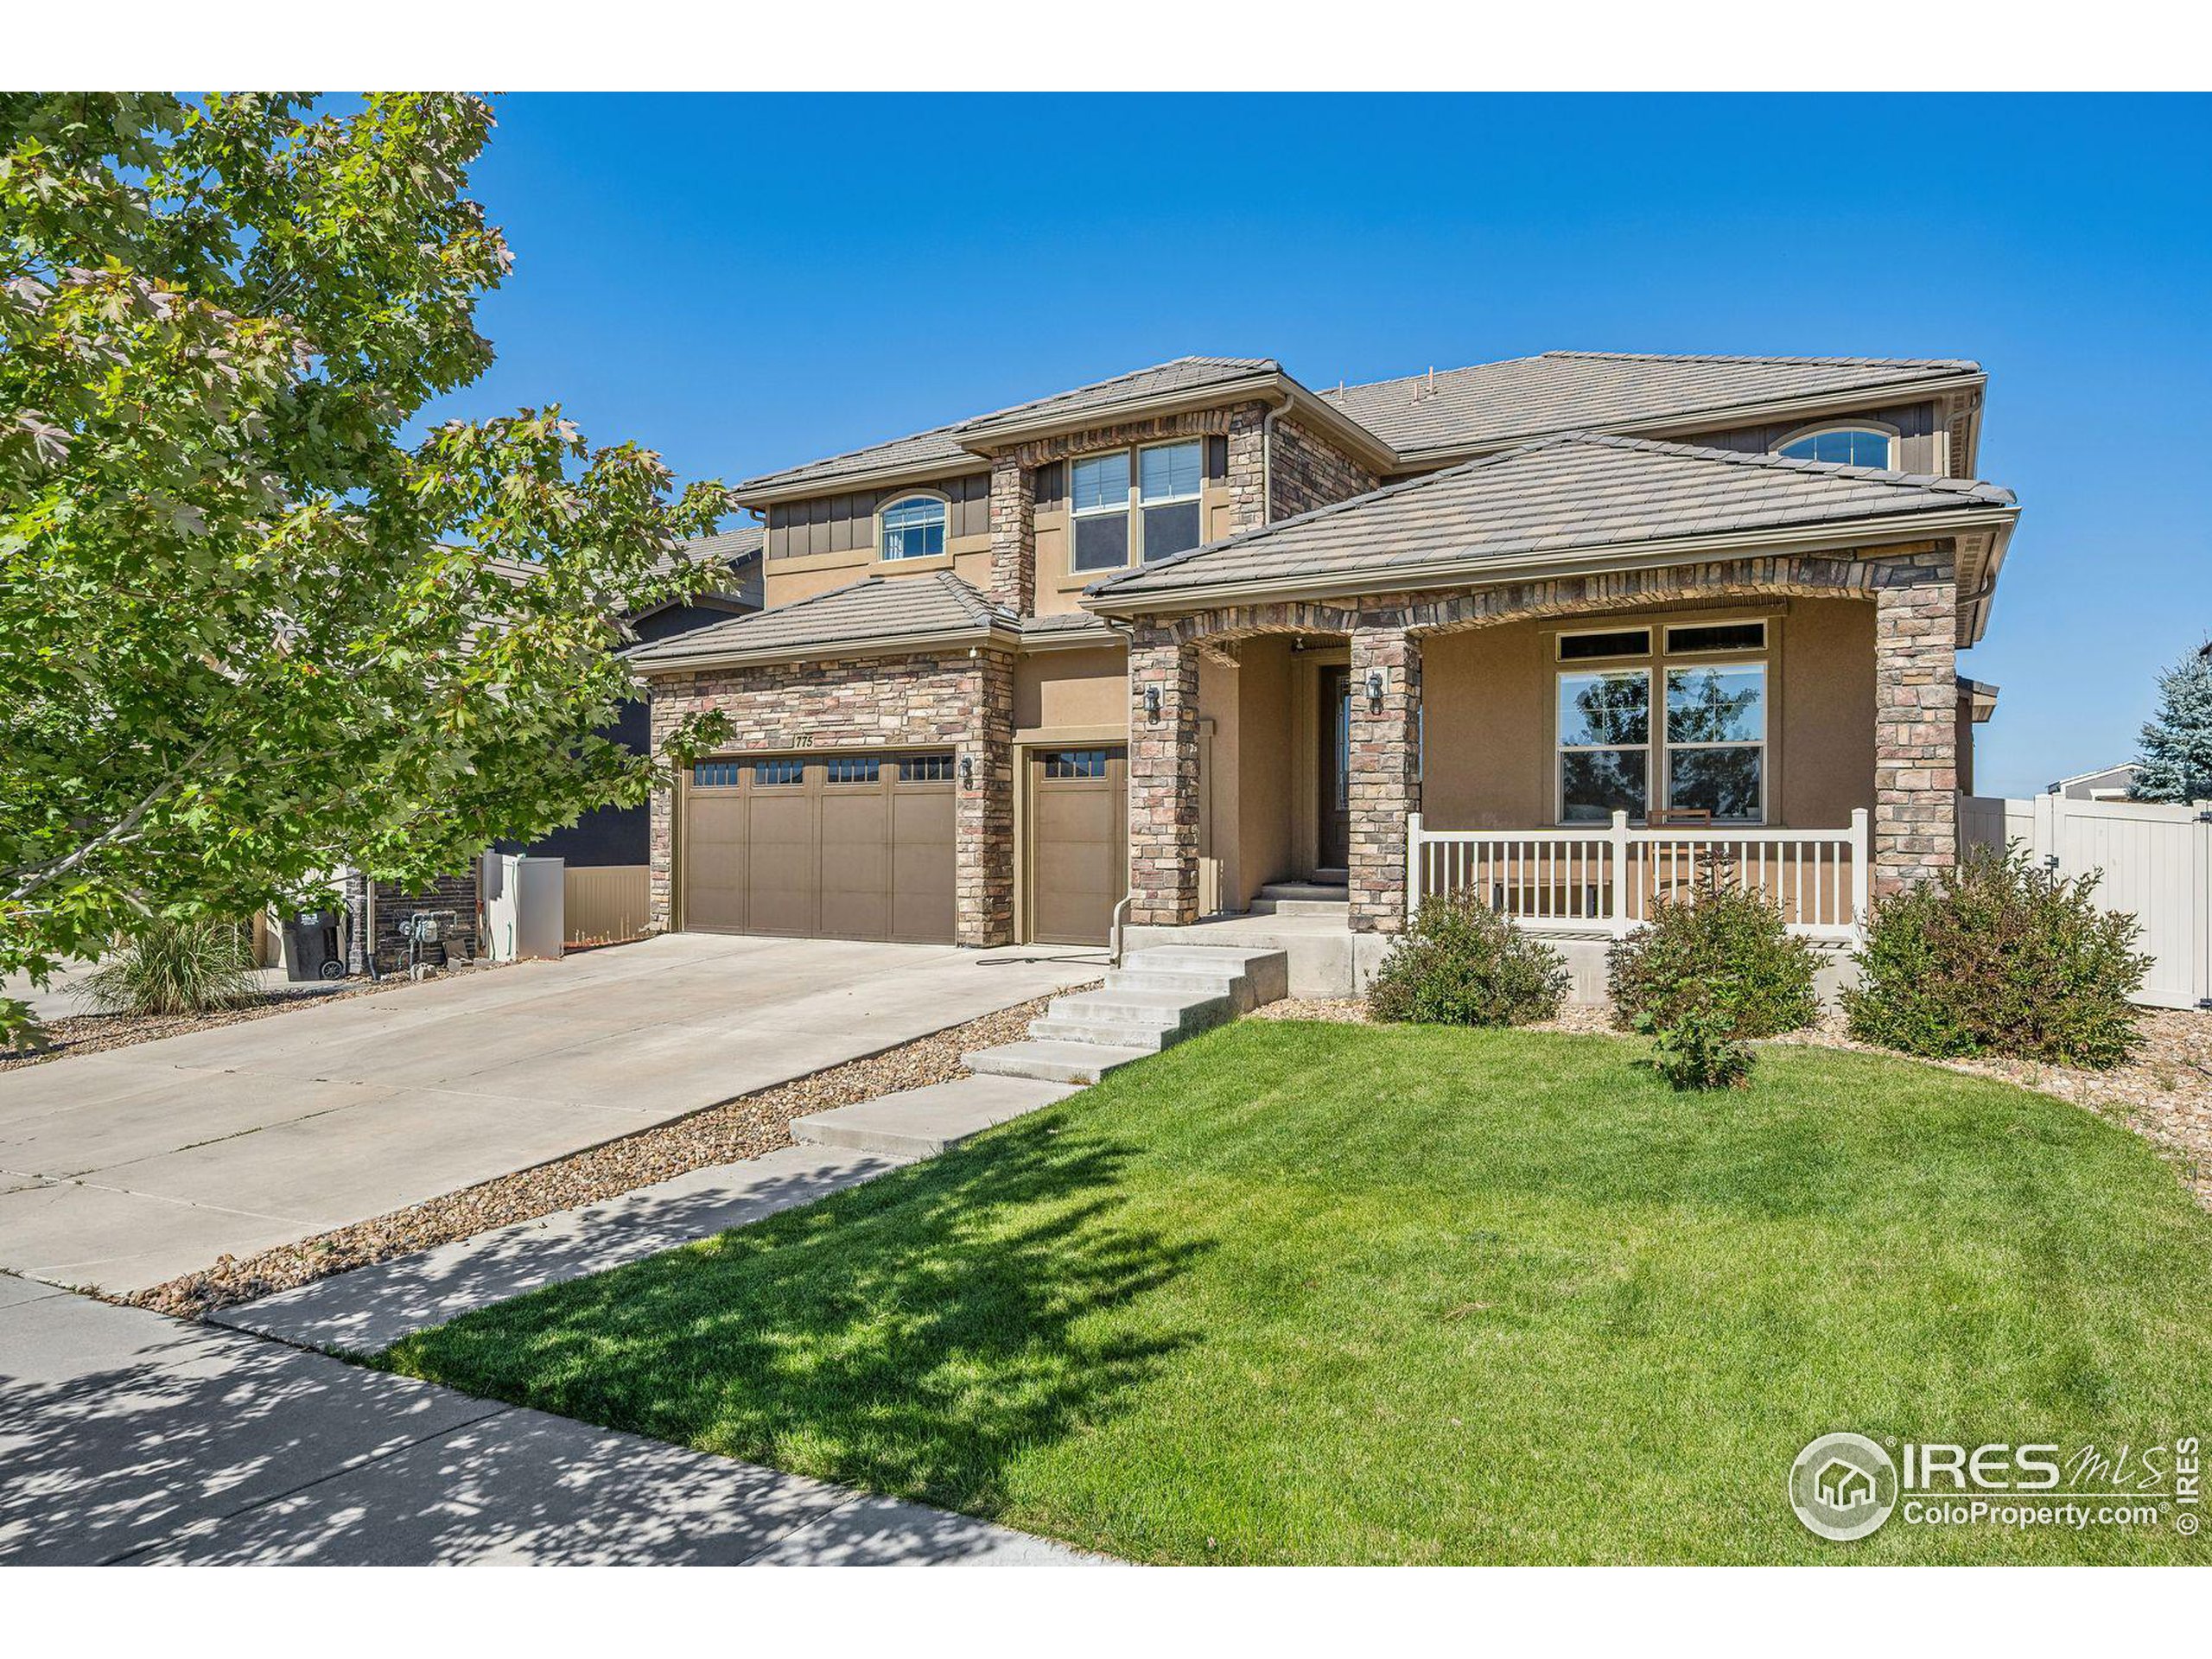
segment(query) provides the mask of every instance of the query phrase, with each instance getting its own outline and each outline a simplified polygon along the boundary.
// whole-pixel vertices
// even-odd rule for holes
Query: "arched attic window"
[[[1823,428],[1799,433],[1777,446],[1777,453],[1785,458],[1885,469],[1895,468],[1895,434],[1878,428],[1861,424]]]
[[[884,562],[939,556],[945,551],[949,508],[947,500],[941,496],[918,493],[902,497],[881,508],[879,516],[879,555]]]

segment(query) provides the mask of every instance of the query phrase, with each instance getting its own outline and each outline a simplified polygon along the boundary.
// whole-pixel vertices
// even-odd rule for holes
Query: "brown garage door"
[[[686,792],[683,872],[683,925],[694,930],[938,943],[955,938],[954,872],[955,764],[950,750],[910,754],[741,756],[702,762],[695,766]]]
[[[1033,940],[1050,943],[1101,944],[1108,941],[1113,909],[1126,891],[1126,749],[1119,746],[1032,751],[1029,761],[1029,934]]]

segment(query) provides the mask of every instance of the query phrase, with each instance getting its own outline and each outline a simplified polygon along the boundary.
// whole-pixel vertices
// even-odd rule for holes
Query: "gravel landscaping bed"
[[[24,1053],[0,1047],[0,1071],[44,1064],[71,1056],[115,1050],[169,1037],[258,1020],[327,1001],[385,994],[410,988],[418,982],[399,975],[378,982],[341,982],[339,988],[303,984],[295,990],[260,994],[237,1007],[194,1015],[147,1016],[124,1014],[89,1013],[48,1020],[43,1024],[50,1046]],[[445,978],[522,964],[494,963],[487,959],[474,963],[454,963],[432,977]]]
[[[614,1197],[698,1169],[741,1161],[793,1144],[789,1122],[808,1114],[971,1075],[961,1062],[963,1053],[1021,1039],[1052,999],[1096,986],[1069,988],[861,1059],[848,1062],[561,1159],[242,1260],[226,1255],[210,1268],[129,1295],[128,1303],[188,1318],[518,1222]]]
[[[2130,1064],[2105,1072],[1999,1058],[1932,1062],[1955,1071],[1996,1077],[2063,1098],[2126,1126],[2167,1154],[2199,1204],[2212,1211],[2212,1010],[2145,1010],[2142,1049]],[[1364,1005],[1358,999],[1287,999],[1255,1010],[1253,1018],[1367,1023]],[[1891,1051],[1854,1042],[1845,1033],[1840,1014],[1830,1010],[1817,1025],[1773,1040],[1882,1053]],[[1606,1008],[1570,1005],[1557,1019],[1527,1029],[1588,1033],[1614,1033]]]

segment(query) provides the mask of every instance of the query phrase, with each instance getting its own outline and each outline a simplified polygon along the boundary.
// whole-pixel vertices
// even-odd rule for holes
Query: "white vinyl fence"
[[[2033,861],[2068,879],[2101,871],[2094,900],[2105,910],[2133,912],[2144,930],[2139,948],[2155,958],[2139,1001],[2154,1006],[2174,1007],[2212,1007],[2212,802],[2185,805],[2071,799],[2049,793],[2024,800],[1969,796],[1959,799],[1961,846],[2020,842]]]

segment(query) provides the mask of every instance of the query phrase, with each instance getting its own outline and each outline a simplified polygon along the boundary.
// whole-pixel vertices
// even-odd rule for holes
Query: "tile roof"
[[[1548,437],[1242,534],[1093,585],[1087,592],[1112,605],[1236,583],[1260,584],[1361,577],[1387,584],[1394,570],[1450,564],[1509,570],[1516,562],[1705,535],[1796,528],[1911,515],[1963,506],[2011,507],[2012,492],[1985,484],[1604,435],[1577,433]]]
[[[749,479],[736,486],[735,493],[774,490],[801,483],[824,483],[878,471],[944,464],[950,471],[978,470],[987,463],[962,442],[964,435],[982,435],[996,426],[1107,410],[1134,401],[1280,372],[1274,359],[1190,356],[1119,375],[1092,384],[855,451]]]
[[[1406,455],[1470,448],[1566,431],[1682,417],[1808,397],[1883,389],[1980,372],[1978,364],[1963,359],[1643,354],[1560,351],[1529,357],[1395,379],[1324,391],[1322,397]]]
[[[880,650],[891,641],[918,636],[943,637],[948,643],[979,639],[993,629],[1014,632],[1017,620],[948,570],[916,575],[874,575],[836,589],[690,632],[628,652],[628,661],[649,671],[680,668],[702,661],[737,656],[781,655],[820,658]]]

